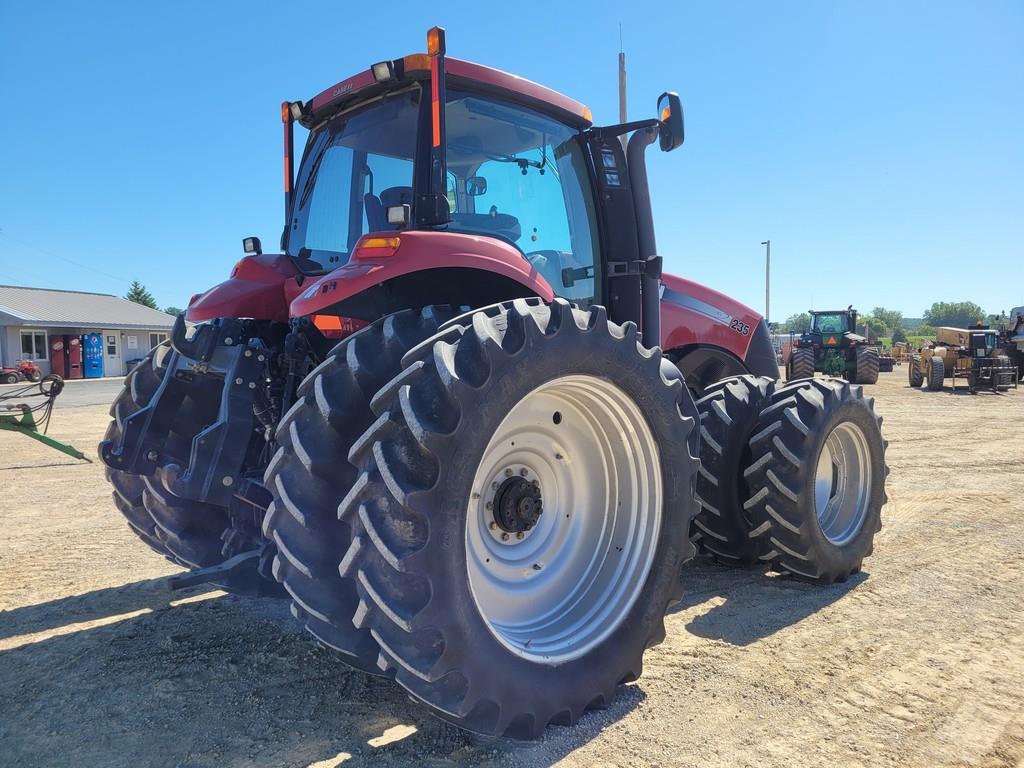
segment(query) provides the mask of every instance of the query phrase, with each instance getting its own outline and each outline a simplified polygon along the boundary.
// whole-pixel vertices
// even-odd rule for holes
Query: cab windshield
[[[596,299],[598,231],[586,150],[579,131],[539,112],[490,96],[449,88],[446,107],[449,231],[492,237],[512,246],[551,286],[556,294],[584,304]],[[358,238],[369,232],[394,231],[401,227],[387,222],[387,209],[413,203],[418,131],[427,125],[418,112],[428,104],[417,85],[333,118],[310,135],[296,185],[287,233],[286,252],[304,273],[319,274],[347,263]],[[421,152],[428,142],[419,142]]]
[[[420,89],[416,86],[332,119],[310,136],[297,181],[287,235],[286,252],[303,272],[316,274],[345,264],[357,240],[365,233],[385,229],[385,205],[412,204],[412,188]]]
[[[811,330],[821,333],[842,333],[846,331],[847,318],[846,314],[836,313],[812,315],[811,326]]]
[[[449,89],[446,109],[448,200],[451,213],[450,230],[494,237],[513,245],[561,296],[583,302],[594,297],[597,236],[596,219],[584,147],[577,130],[533,110],[478,94]]]

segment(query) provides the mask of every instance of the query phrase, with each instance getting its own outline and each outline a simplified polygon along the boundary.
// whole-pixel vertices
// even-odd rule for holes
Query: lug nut
[[[225,476],[222,480],[222,484],[225,486],[230,487],[233,483],[233,478],[230,476]]]
[[[509,534],[506,532],[502,532],[501,537],[502,541],[508,541],[509,539]]]
[[[485,507],[488,511],[493,509],[493,504],[491,501],[487,501]]]
[[[520,540],[524,539],[525,535],[524,532],[520,531],[516,533],[516,537],[519,541]]]
[[[255,389],[256,385],[255,382],[250,382],[247,386],[251,389]]]
[[[244,356],[247,357],[251,357],[252,355],[252,351],[247,349],[246,351],[245,349]]]
[[[498,484],[495,480],[495,482],[492,482],[491,486],[492,490],[497,490],[498,486]]]
[[[495,521],[491,521],[489,524],[489,529],[493,531],[498,529],[498,525]]]
[[[508,477],[512,476],[513,472],[511,468],[506,468],[504,471],[505,476]]]
[[[521,468],[519,474],[525,478],[528,474],[528,470],[525,468]]]
[[[235,383],[236,385],[240,385],[243,383],[243,379],[240,377],[239,377],[235,379]]]

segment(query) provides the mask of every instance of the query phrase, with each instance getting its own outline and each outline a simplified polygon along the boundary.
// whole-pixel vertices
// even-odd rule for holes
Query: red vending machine
[[[51,372],[60,376],[63,378],[67,376],[66,361],[67,356],[65,348],[64,337],[60,335],[51,335],[49,339],[50,354]]]
[[[79,336],[65,335],[64,338],[66,354],[66,378],[75,379],[83,378],[83,364],[81,339]]]

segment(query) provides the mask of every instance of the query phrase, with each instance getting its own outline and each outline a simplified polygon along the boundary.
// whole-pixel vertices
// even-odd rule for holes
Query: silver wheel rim
[[[574,375],[557,378],[533,390],[518,402],[495,431],[476,470],[468,510],[465,541],[469,582],[475,605],[497,639],[513,653],[539,663],[557,664],[582,656],[613,633],[632,608],[649,574],[662,524],[662,482],[658,446],[640,409],[619,387],[595,376]],[[496,525],[494,508],[497,494],[509,478],[524,478],[540,490],[543,508],[533,527],[519,536]]]
[[[854,424],[847,422],[837,425],[827,436],[818,458],[815,480],[815,505],[818,522],[824,536],[834,544],[840,546],[852,539],[861,529],[866,517],[871,494],[872,462],[867,439],[862,430]]]

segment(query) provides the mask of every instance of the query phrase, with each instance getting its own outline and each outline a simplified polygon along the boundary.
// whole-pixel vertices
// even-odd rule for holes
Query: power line
[[[104,276],[116,282],[122,287],[126,282],[124,278],[113,275],[95,267],[82,264],[72,259],[54,253],[12,236],[2,228],[0,228],[0,234],[12,241],[43,255],[66,262],[86,271]]]

